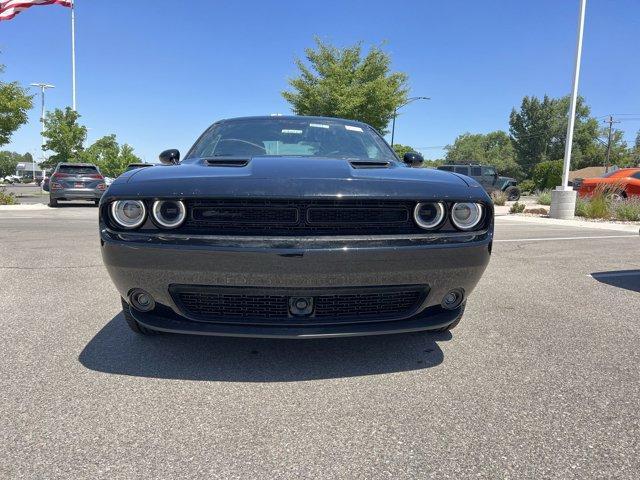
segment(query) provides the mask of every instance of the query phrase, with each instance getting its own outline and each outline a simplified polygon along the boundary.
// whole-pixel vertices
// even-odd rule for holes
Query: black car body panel
[[[455,320],[463,307],[447,310],[441,306],[444,295],[455,289],[466,299],[477,283],[489,262],[493,237],[493,206],[487,194],[475,180],[432,169],[409,168],[397,161],[376,162],[342,158],[256,155],[233,162],[218,158],[193,158],[188,156],[180,165],[140,169],[125,173],[113,182],[100,202],[100,234],[104,263],[121,296],[127,300],[134,289],[142,289],[153,297],[156,307],[150,313],[131,309],[134,319],[149,329],[195,334],[299,338],[378,334],[443,328]],[[126,231],[113,224],[109,211],[112,202],[124,199],[141,199],[150,211],[153,201],[171,199],[183,201],[188,212],[185,224],[173,230],[162,230],[150,218],[138,229]],[[449,208],[455,202],[476,202],[484,207],[482,224],[472,231],[458,231],[448,218],[436,231],[423,231],[412,221],[413,206],[420,201],[440,201]],[[303,299],[310,304],[309,310],[297,311],[290,302]],[[384,223],[360,224],[364,211],[368,218],[382,218]],[[257,213],[246,214],[248,208],[258,208]],[[209,215],[203,222],[198,209]],[[275,210],[277,223],[269,223]],[[316,216],[323,221],[315,225]]]

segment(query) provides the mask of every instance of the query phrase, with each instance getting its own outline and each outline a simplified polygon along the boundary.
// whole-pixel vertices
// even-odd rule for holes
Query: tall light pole
[[[552,202],[550,207],[549,216],[553,218],[568,219],[574,218],[575,212],[576,193],[573,188],[568,186],[568,178],[570,169],[570,165],[575,119],[578,89],[581,61],[584,28],[586,8],[586,0],[580,0],[580,4],[575,62],[572,92],[570,102],[568,125],[566,138],[562,185],[557,187],[552,193]]]
[[[392,123],[391,146],[395,145],[394,144],[395,125],[397,114],[398,109],[402,108],[407,105],[415,101],[420,100],[430,100],[430,97],[418,96],[414,97],[412,97],[408,98],[406,102],[398,106],[394,111],[394,113]]]
[[[40,88],[41,94],[41,114],[40,118],[41,126],[41,139],[42,159],[44,162],[44,143],[45,145],[44,134],[45,100],[45,93],[46,89],[51,88],[55,88],[55,86],[50,84],[42,83],[30,83],[31,86]],[[33,162],[33,177],[35,182],[35,158]],[[44,185],[44,172],[42,169],[43,175],[43,181],[42,185]]]

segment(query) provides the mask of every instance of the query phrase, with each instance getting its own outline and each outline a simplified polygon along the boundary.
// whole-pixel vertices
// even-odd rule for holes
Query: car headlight
[[[440,202],[426,202],[422,203],[418,203],[414,209],[414,220],[422,229],[434,229],[441,225],[445,218],[445,206]]]
[[[119,200],[112,203],[110,211],[112,218],[116,224],[126,229],[134,229],[142,225],[146,218],[146,208],[144,202],[139,200]]]
[[[470,230],[476,227],[482,221],[483,207],[481,204],[468,202],[460,202],[454,204],[451,209],[451,220],[455,227],[461,230]]]
[[[154,202],[152,210],[153,218],[155,222],[164,228],[171,229],[176,228],[182,224],[186,217],[186,209],[184,203],[178,200],[160,200]]]

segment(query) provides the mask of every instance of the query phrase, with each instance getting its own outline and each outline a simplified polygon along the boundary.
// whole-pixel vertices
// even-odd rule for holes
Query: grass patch
[[[522,213],[525,209],[525,205],[524,203],[520,203],[517,201],[511,206],[510,211],[510,213],[514,214],[515,213]]]
[[[547,206],[551,205],[551,191],[549,190],[544,190],[542,191],[538,191],[537,194],[537,202],[538,204]]]
[[[5,188],[4,187],[0,187],[0,205],[11,205],[16,204],[16,200],[14,195],[11,193],[7,193]]]
[[[507,200],[507,198],[506,194],[502,191],[500,191],[496,190],[491,193],[491,197],[494,204],[495,205],[500,206],[504,206]]]
[[[577,197],[576,202],[575,215],[581,217],[593,219],[610,219],[622,221],[640,221],[640,198],[636,197],[620,199],[621,200],[613,199],[603,190],[595,192],[592,196],[584,198]]]
[[[636,197],[629,198],[619,201],[615,201],[611,203],[611,209],[613,217],[618,220],[625,221],[640,221],[640,198]]]

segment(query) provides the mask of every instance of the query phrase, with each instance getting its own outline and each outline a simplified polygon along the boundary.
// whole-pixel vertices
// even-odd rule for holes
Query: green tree
[[[48,112],[45,118],[45,126],[44,137],[47,139],[44,146],[44,150],[50,150],[54,152],[42,165],[46,167],[50,167],[60,162],[77,162],[82,161],[83,144],[86,139],[87,129],[78,123],[80,116],[77,112],[68,107],[64,110],[56,109],[52,112]]]
[[[536,189],[541,190],[553,188],[561,184],[564,163],[563,160],[555,160],[553,161],[544,161],[536,164],[532,170],[532,179]]]
[[[406,101],[408,92],[407,77],[404,73],[390,71],[391,57],[377,47],[371,48],[363,58],[361,43],[345,48],[338,48],[316,39],[316,49],[308,48],[305,52],[308,65],[299,59],[295,60],[300,72],[299,77],[288,80],[292,90],[282,92],[283,97],[290,103],[295,114],[304,115],[315,115],[346,118],[366,122],[383,134],[393,115],[395,110]]]
[[[0,151],[0,177],[4,177],[10,175],[16,174],[16,168],[18,163],[24,161],[24,156],[21,155],[15,152],[5,151]]]
[[[129,164],[141,162],[140,158],[133,153],[133,148],[127,144],[120,146],[117,141],[115,134],[110,134],[99,139],[81,154],[82,161],[97,165],[105,176],[116,177],[123,173]]]
[[[8,83],[4,82],[0,82],[0,146],[9,143],[11,136],[19,127],[27,122],[28,118],[27,113],[32,107],[32,103],[33,95],[28,94],[27,90],[15,82]],[[0,64],[0,73],[4,72],[4,66]]]
[[[417,150],[413,148],[413,147],[396,143],[392,146],[392,147],[398,158],[402,159],[405,153],[411,152],[415,152]]]
[[[495,166],[500,174],[522,179],[522,171],[519,165],[516,161],[516,155],[511,140],[506,132],[498,130],[487,134],[476,134],[466,133],[457,137],[452,145],[448,145],[445,149],[447,151],[446,160],[451,163],[475,163],[491,165]]]
[[[542,100],[535,97],[524,96],[519,110],[513,109],[510,115],[510,133],[517,160],[527,177],[536,164],[548,160],[555,160],[562,159],[564,154],[569,105],[569,96],[555,99],[545,95]],[[602,149],[597,140],[601,131],[595,118],[590,117],[590,110],[582,97],[578,97],[576,109],[576,120],[574,134],[574,144],[572,150],[572,166],[577,169],[586,166],[602,164]]]

